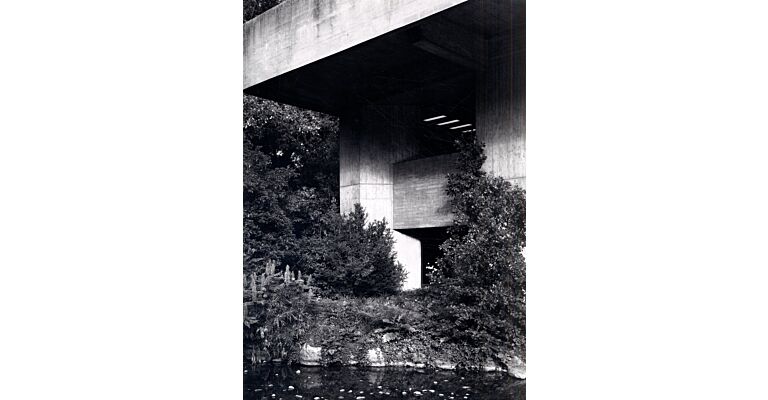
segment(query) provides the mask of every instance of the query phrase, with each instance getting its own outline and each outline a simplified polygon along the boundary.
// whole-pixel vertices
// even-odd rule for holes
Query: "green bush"
[[[274,260],[280,268],[287,266],[315,275],[323,294],[367,296],[397,292],[404,278],[403,267],[396,263],[392,250],[392,238],[383,221],[374,221],[366,225],[364,209],[358,207],[347,216],[338,216],[338,120],[329,116],[249,96],[244,96],[243,231],[244,272],[262,274],[266,261]]]
[[[478,347],[491,349],[511,344],[524,352],[525,336],[525,261],[521,251],[525,245],[525,192],[499,177],[489,175],[481,169],[485,158],[482,145],[473,136],[467,135],[458,141],[459,153],[458,171],[449,175],[447,189],[455,216],[454,225],[449,228],[449,239],[440,246],[444,254],[437,262],[431,277],[433,284],[431,290],[441,299],[436,306],[436,328],[457,341],[472,343]]]
[[[312,255],[307,256],[305,248],[323,237],[338,209],[338,121],[329,116],[281,104],[251,96],[243,96],[243,255],[244,271],[261,273],[267,260],[276,260],[280,266],[288,265],[305,270],[312,267]]]
[[[396,261],[393,249],[393,237],[384,220],[367,222],[367,216],[362,207],[356,203],[354,210],[349,214],[336,218],[332,229],[324,240],[315,245],[324,247],[317,252],[322,255],[317,267],[312,270],[318,287],[322,289],[324,294],[335,295],[372,296],[397,293],[406,277],[404,267]]]

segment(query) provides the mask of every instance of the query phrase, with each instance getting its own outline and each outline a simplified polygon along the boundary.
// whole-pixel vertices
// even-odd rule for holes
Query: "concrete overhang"
[[[341,115],[346,110],[367,104],[408,104],[439,112],[445,111],[445,107],[456,107],[456,100],[470,92],[473,97],[477,71],[485,68],[487,47],[490,40],[519,27],[524,30],[524,2],[505,0],[288,0],[244,24],[244,89],[246,93],[306,108]]]

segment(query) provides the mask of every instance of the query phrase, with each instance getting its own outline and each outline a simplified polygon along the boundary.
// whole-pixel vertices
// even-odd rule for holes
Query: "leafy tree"
[[[295,170],[298,174],[292,184],[294,188],[308,187],[320,190],[324,200],[334,198],[338,192],[338,118],[252,96],[244,95],[244,139],[260,146],[260,151],[268,155],[274,168],[289,167]]]
[[[525,345],[525,261],[521,251],[525,245],[525,192],[499,177],[489,175],[481,168],[485,159],[482,145],[470,134],[462,137],[457,143],[459,150],[458,171],[449,175],[447,189],[454,215],[454,225],[449,228],[449,238],[440,246],[444,254],[436,263],[435,271],[432,277],[433,289],[442,299],[443,308],[437,314],[441,329],[447,329],[453,337],[460,341],[472,342],[480,346],[514,344],[519,348]]]
[[[284,0],[243,0],[243,23],[251,19],[273,7],[282,2]]]
[[[258,270],[268,260],[277,260],[283,265],[287,264],[301,268],[306,258],[302,251],[303,244],[326,230],[338,208],[338,121],[333,117],[251,96],[244,96],[243,110],[244,126],[244,178],[243,183],[244,231],[243,244],[245,271]]]
[[[243,189],[244,201],[243,222],[244,234],[243,238],[244,264],[247,270],[268,260],[280,260],[293,251],[295,246],[295,237],[290,216],[286,209],[289,201],[288,183],[297,173],[290,167],[274,168],[268,156],[262,152],[260,147],[246,139],[244,146],[244,180]]]
[[[395,293],[404,279],[403,267],[395,261],[392,236],[384,221],[366,221],[365,211],[358,204],[352,213],[344,217],[338,215],[338,121],[330,116],[250,96],[244,96],[244,271],[259,271],[268,260],[276,260],[281,267],[286,265],[317,277],[317,285],[327,294],[372,295]]]

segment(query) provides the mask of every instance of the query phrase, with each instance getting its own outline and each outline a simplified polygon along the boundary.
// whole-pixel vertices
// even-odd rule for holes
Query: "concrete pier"
[[[404,288],[420,288],[423,262],[419,232],[450,225],[453,217],[444,191],[446,179],[454,161],[452,142],[460,131],[474,132],[487,148],[484,169],[525,188],[525,2],[508,0],[287,0],[244,25],[244,92],[340,117],[340,212],[346,213],[359,202],[372,219],[385,219],[394,232],[396,256],[410,274]]]

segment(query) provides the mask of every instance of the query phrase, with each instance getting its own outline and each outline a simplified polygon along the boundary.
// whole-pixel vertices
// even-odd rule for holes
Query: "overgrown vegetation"
[[[383,220],[367,221],[367,216],[362,207],[356,203],[354,211],[340,218],[334,218],[336,223],[325,238],[323,249],[325,253],[311,271],[317,278],[317,285],[322,289],[324,294],[335,295],[374,296],[397,293],[405,279],[405,271],[403,266],[395,260],[392,234]]]
[[[312,300],[312,288],[309,277],[303,278],[299,272],[291,272],[288,267],[283,271],[276,271],[274,262],[268,262],[264,271],[260,275],[254,272],[244,275],[244,335],[245,353],[255,357],[255,351],[261,352],[260,357],[269,360],[278,359],[295,361],[299,343],[309,328],[315,304]]]
[[[249,96],[244,96],[244,227],[243,248],[245,273],[263,273],[268,262],[275,262],[280,269],[286,266],[315,276],[319,292],[324,295],[348,295],[367,296],[397,293],[404,279],[404,268],[394,260],[392,235],[384,221],[367,221],[365,211],[360,206],[344,217],[338,214],[338,121],[333,117]]]
[[[512,344],[520,354],[525,352],[525,287],[526,283],[525,262],[522,251],[525,246],[525,192],[499,177],[490,175],[481,169],[484,162],[483,146],[473,135],[465,134],[457,143],[459,154],[457,172],[449,174],[447,188],[454,216],[454,224],[449,229],[449,239],[440,246],[445,255],[438,260],[431,278],[432,284],[430,291],[440,299],[435,316],[435,329],[455,341],[475,346],[479,349],[492,351]]]
[[[433,285],[428,289],[398,294],[405,273],[392,252],[392,235],[383,221],[368,221],[361,206],[345,217],[338,214],[338,120],[333,117],[250,96],[244,96],[243,262],[244,274],[244,353],[255,358],[294,360],[300,343],[310,340],[324,349],[326,359],[340,362],[362,351],[383,334],[392,334],[393,341],[380,345],[385,353],[407,352],[416,359],[430,352],[467,363],[476,363],[511,349],[525,356],[525,261],[521,253],[525,243],[525,191],[482,171],[483,148],[472,136],[464,136],[457,145],[461,156],[457,172],[449,176],[448,190],[455,220],[431,278]],[[243,12],[244,23],[278,4],[283,0],[245,0]]]
[[[303,267],[305,250],[314,243],[306,238],[320,235],[338,209],[337,195],[338,191],[338,121],[329,116],[296,108],[251,96],[244,96],[243,107],[244,130],[243,159],[244,176],[243,185],[244,221],[244,266],[247,271],[262,268],[268,260],[277,260],[284,264]]]
[[[334,192],[320,186],[329,184],[322,175],[308,176],[302,165],[303,160],[337,156],[330,151],[322,153],[303,153],[289,162],[281,159],[280,150],[292,151],[303,136],[292,130],[298,122],[317,144],[314,148],[336,148],[313,135],[322,131],[330,135],[323,140],[336,140],[334,121],[292,108],[286,111],[280,106],[255,99],[261,113],[251,119],[265,123],[248,125],[253,131],[246,130],[247,157],[245,186],[247,210],[260,217],[247,216],[246,237],[271,238],[274,242],[246,243],[244,247],[261,256],[246,259],[244,294],[246,304],[245,353],[251,360],[296,360],[299,344],[308,343],[323,347],[323,359],[332,363],[364,358],[366,350],[375,343],[387,356],[412,362],[439,357],[462,366],[478,365],[512,352],[525,357],[525,263],[522,253],[525,242],[525,191],[482,171],[483,147],[473,136],[465,136],[458,142],[459,160],[456,172],[449,175],[447,188],[455,218],[450,237],[441,247],[444,253],[432,275],[433,286],[419,291],[397,293],[405,273],[392,254],[392,236],[383,221],[367,221],[364,210],[358,205],[351,214],[339,217]],[[324,205],[305,197],[309,193],[330,200]],[[255,131],[255,126],[275,131],[270,133]],[[283,230],[275,230],[274,220],[280,222]],[[380,343],[385,333],[392,341]],[[285,136],[273,141],[270,135]]]

